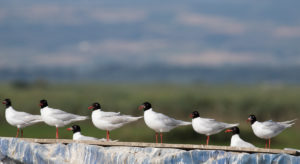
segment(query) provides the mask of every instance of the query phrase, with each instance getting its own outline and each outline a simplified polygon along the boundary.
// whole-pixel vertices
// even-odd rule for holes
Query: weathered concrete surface
[[[161,143],[156,144],[158,143],[126,142],[107,142],[91,140],[80,141],[76,141],[68,139],[46,139],[26,138],[22,138],[22,140],[24,140],[28,142],[32,142],[44,144],[53,144],[58,143],[67,144],[76,142],[77,143],[82,143],[90,145],[107,146],[111,147],[115,146],[130,147],[144,147],[165,148],[169,148],[187,150],[220,150],[233,152],[252,153],[261,153],[280,154],[300,155],[300,153],[296,150],[291,150],[293,149],[288,150],[276,149],[253,148],[232,147],[228,146],[226,146],[206,145],[184,144],[169,144],[165,143],[161,144]]]
[[[254,163],[286,164],[290,163],[295,164],[300,164],[300,157],[284,154],[276,154],[256,153],[252,154],[244,153],[227,152],[218,150],[188,150],[190,151],[168,148],[156,148],[148,147],[144,148],[138,147],[119,147],[121,146],[106,147],[93,145],[89,145],[81,143],[70,143],[66,145],[61,143],[53,144],[41,144],[30,142],[24,140],[12,138],[0,138],[0,160],[6,160],[12,163],[20,162],[25,163],[76,163],[80,164],[89,163],[141,163],[216,163],[224,164],[222,163]]]

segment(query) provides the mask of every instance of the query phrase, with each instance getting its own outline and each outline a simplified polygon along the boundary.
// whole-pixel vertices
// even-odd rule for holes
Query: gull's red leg
[[[107,129],[107,138],[106,136],[108,142],[109,140],[109,131]]]
[[[268,140],[266,140],[266,143],[265,148],[268,148]]]
[[[59,137],[58,132],[58,127],[56,127],[56,139],[60,138]]]
[[[207,145],[209,144],[209,140],[210,136],[207,136],[206,146]]]
[[[17,131],[16,138],[18,138],[19,132],[19,128],[17,128]]]

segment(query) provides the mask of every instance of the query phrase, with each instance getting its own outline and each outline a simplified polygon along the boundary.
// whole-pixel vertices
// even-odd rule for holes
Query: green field
[[[50,107],[62,109],[72,113],[91,116],[91,112],[86,108],[94,102],[100,102],[102,110],[119,112],[136,116],[143,115],[143,112],[138,110],[138,106],[145,101],[151,102],[154,110],[185,121],[190,121],[189,114],[197,109],[202,117],[214,118],[220,121],[231,123],[240,122],[241,137],[259,147],[264,147],[265,141],[258,138],[254,135],[250,126],[246,121],[249,114],[255,114],[259,120],[265,120],[284,121],[300,117],[300,86],[270,85],[211,85],[199,84],[183,85],[161,84],[75,84],[71,85],[63,84],[55,85],[43,84],[36,85],[0,84],[0,99],[10,98],[15,109],[35,114],[39,114],[40,110],[38,105],[40,99],[47,99]],[[146,126],[143,120],[138,121],[125,126],[111,132],[111,138],[123,141],[154,142],[154,132]],[[174,143],[204,144],[207,137],[194,132],[191,126],[177,128],[168,133],[164,134],[165,142]],[[300,148],[300,120],[298,120],[294,126],[286,130],[272,140],[272,148],[283,148],[285,147]],[[24,129],[24,137],[41,138],[55,138],[55,128],[41,123]],[[81,126],[83,134],[103,138],[105,137],[105,132],[94,127],[90,119],[86,121],[75,123]],[[2,106],[0,130],[0,136],[15,136],[16,132],[16,128],[9,125],[6,121],[4,115],[5,106]],[[211,136],[211,145],[229,145],[231,135],[223,132],[218,134]],[[68,126],[64,128],[60,128],[60,138],[71,138],[72,134],[66,130]]]

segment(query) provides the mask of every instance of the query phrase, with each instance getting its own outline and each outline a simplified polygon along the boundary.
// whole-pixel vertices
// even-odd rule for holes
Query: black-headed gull
[[[23,128],[43,121],[40,115],[34,115],[24,112],[20,112],[16,110],[12,107],[12,104],[10,99],[6,99],[1,103],[5,104],[6,108],[5,113],[5,117],[8,123],[13,126],[17,127],[17,133],[16,137],[18,137],[19,133],[19,129],[21,129],[21,137],[23,137]]]
[[[240,135],[239,137],[240,132],[239,128],[235,126],[236,127],[233,127],[229,129],[228,129],[224,132],[229,133],[227,132],[232,132],[232,135],[230,145],[232,147],[238,147],[253,148],[257,148],[254,145],[248,142],[247,142],[240,138]]]
[[[107,133],[106,134],[107,141],[111,141],[109,139],[109,132],[112,130],[119,128],[124,125],[134,121],[136,121],[143,117],[136,117],[128,115],[121,115],[120,112],[116,113],[117,112],[105,112],[101,110],[101,107],[99,103],[97,102],[96,102],[91,105],[93,106],[89,106],[88,109],[93,110],[92,113],[92,121],[95,127],[102,130],[106,130]]]
[[[197,133],[204,134],[207,136],[206,144],[208,145],[209,143],[209,139],[210,135],[216,134],[222,131],[222,130],[236,126],[240,125],[238,124],[230,124],[222,122],[219,122],[214,119],[206,118],[201,118],[198,112],[196,111],[194,111],[190,116],[192,119],[192,126],[193,128]]]
[[[190,125],[191,125],[191,122],[187,122],[175,119],[167,116],[161,113],[156,113],[158,112],[153,111],[151,104],[148,102],[144,102],[143,104],[139,106],[139,110],[144,110],[144,120],[147,126],[152,129],[156,132],[156,143],[158,143],[158,133],[160,133],[161,141],[162,144],[162,140],[163,132],[168,132],[174,128],[179,126]]]
[[[49,107],[48,106],[47,100],[40,100],[40,104],[41,110],[40,110],[43,121],[47,124],[51,126],[55,126],[56,128],[56,139],[58,139],[58,129],[59,127],[63,127],[73,122],[85,120],[89,118],[86,116],[82,116],[69,113],[63,111],[58,109],[54,109]]]
[[[266,139],[266,149],[269,141],[269,147],[270,149],[271,139],[272,138],[276,136],[284,130],[289,127],[291,127],[296,119],[288,121],[280,122],[275,122],[271,120],[262,122],[257,121],[255,115],[249,115],[247,122],[248,120],[251,124],[252,129],[255,135],[260,138],[265,139]]]
[[[101,141],[103,142],[107,140],[103,138],[102,139],[94,138],[96,137],[85,136],[81,134],[81,129],[79,125],[72,125],[72,127],[66,129],[69,131],[73,131],[73,140],[90,140]],[[117,141],[113,141],[111,142],[115,142]]]

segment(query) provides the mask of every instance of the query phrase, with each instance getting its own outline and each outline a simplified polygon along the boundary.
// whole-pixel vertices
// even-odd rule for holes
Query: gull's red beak
[[[250,122],[252,120],[249,118],[245,121]]]
[[[4,102],[3,100],[2,104],[6,104],[5,100]]]
[[[93,109],[93,106],[89,106],[88,108],[89,110]]]
[[[189,117],[192,118],[193,118],[193,114],[190,114]]]
[[[41,103],[39,104],[40,108],[43,104]]]
[[[145,108],[145,106],[144,105],[140,105],[138,109],[141,110]]]
[[[230,129],[228,129],[224,132],[227,133],[232,132],[232,130]]]
[[[72,131],[72,128],[67,128],[68,131]]]

